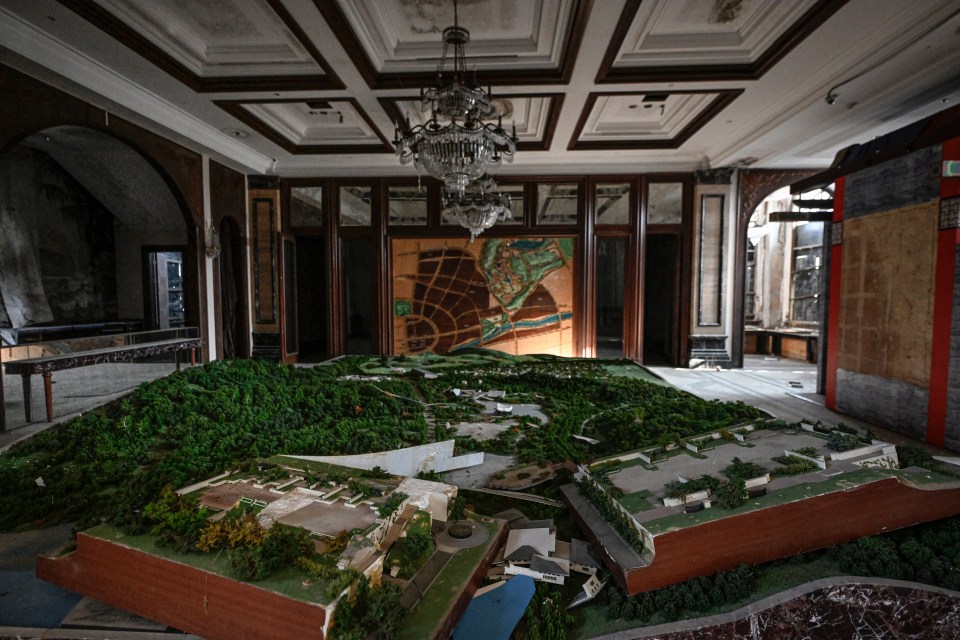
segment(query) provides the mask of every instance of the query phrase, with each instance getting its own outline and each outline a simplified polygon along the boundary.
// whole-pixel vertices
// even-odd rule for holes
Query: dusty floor
[[[707,400],[742,401],[789,422],[822,420],[825,424],[835,425],[841,422],[862,429],[872,429],[880,439],[895,444],[911,443],[919,444],[940,454],[951,455],[945,450],[914,441],[900,434],[826,408],[823,395],[817,394],[817,378],[816,365],[795,360],[774,358],[768,356],[746,355],[743,369],[716,370],[696,369],[681,369],[669,367],[649,367],[653,372],[675,386]]]

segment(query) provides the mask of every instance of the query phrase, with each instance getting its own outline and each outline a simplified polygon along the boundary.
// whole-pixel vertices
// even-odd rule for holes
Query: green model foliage
[[[408,496],[408,495],[402,492],[396,491],[388,496],[383,505],[378,508],[378,513],[380,517],[385,518],[394,513],[400,505]]]
[[[573,616],[569,614],[565,608],[565,603],[561,602],[561,595],[557,590],[542,583],[537,583],[535,594],[516,629],[514,635],[517,640],[565,640],[569,637],[568,632],[574,622]]]
[[[708,474],[695,478],[691,479],[686,482],[674,481],[670,482],[665,485],[666,489],[665,495],[670,498],[679,499],[687,495],[701,491],[706,490],[712,493],[719,488],[721,481]]]
[[[536,399],[550,418],[545,426],[528,419],[492,443],[472,446],[515,451],[526,461],[590,460],[607,451],[628,450],[726,427],[758,417],[758,410],[739,403],[706,402],[671,388],[632,378],[610,376],[596,362],[547,360],[505,366],[496,362],[448,368],[434,381],[411,376],[384,381],[344,380],[342,376],[362,372],[367,359],[352,357],[314,368],[298,368],[259,361],[221,361],[183,371],[144,385],[128,397],[41,433],[0,456],[0,531],[75,520],[81,529],[109,518],[121,524],[141,524],[143,507],[158,496],[165,485],[181,487],[237,466],[243,461],[279,453],[313,455],[358,454],[426,443],[429,436],[423,406],[413,399],[425,398],[433,415],[475,416],[480,406],[466,399],[453,402],[446,392],[452,387],[505,390],[509,396]],[[571,437],[585,430],[604,442],[593,448]]]
[[[643,539],[637,528],[623,512],[613,498],[594,483],[588,480],[578,479],[575,483],[583,496],[584,495],[610,525],[615,529],[622,539],[639,553],[643,553]]]
[[[772,459],[780,464],[770,473],[774,476],[784,476],[797,475],[818,469],[819,467],[812,461],[796,456],[791,455],[781,456],[775,457]]]
[[[544,361],[518,364],[507,367],[496,365],[444,371],[437,379],[421,382],[422,395],[432,402],[450,401],[443,392],[451,387],[504,390],[508,396],[525,395],[535,397],[550,418],[547,425],[523,424],[522,437],[515,442],[516,451],[524,461],[546,462],[568,459],[582,461],[604,454],[650,447],[664,439],[668,442],[738,424],[761,417],[759,410],[744,404],[702,400],[673,388],[634,378],[611,376],[597,363],[590,361]],[[601,444],[589,449],[583,442],[573,439],[571,435],[585,435],[601,440]]]
[[[404,579],[410,579],[419,571],[432,555],[436,548],[429,528],[423,527],[409,526],[406,535],[398,539],[391,549],[387,561],[388,566],[392,566],[395,560],[399,567],[399,578]]]
[[[744,480],[738,477],[736,477],[720,484],[716,491],[717,500],[720,506],[724,508],[731,509],[741,505],[746,501],[748,495]]]
[[[350,597],[342,599],[337,606],[329,636],[333,640],[365,640],[372,638],[387,640],[394,638],[403,625],[409,612],[400,604],[402,589],[394,583],[384,583],[380,588],[371,588],[367,579],[361,576],[354,594]]]
[[[860,576],[876,576],[894,579],[918,581],[954,590],[960,589],[960,517],[954,517],[903,530],[859,540],[832,548],[829,553],[844,572]]]
[[[766,469],[758,464],[751,462],[744,462],[738,457],[734,457],[729,465],[723,469],[721,473],[731,479],[747,480],[763,476],[767,473]]]
[[[684,616],[689,617],[712,608],[740,601],[753,593],[757,579],[757,569],[748,565],[743,565],[733,570],[696,578],[684,582],[628,597],[617,587],[605,589],[599,595],[597,604],[606,609],[608,617],[641,622],[669,622]]]
[[[838,429],[833,431],[828,435],[827,442],[827,446],[831,449],[838,452],[848,451],[863,446],[863,444],[858,436],[853,434],[845,433]]]
[[[346,371],[351,371],[349,359],[333,366],[297,368],[256,361],[222,361],[183,371],[141,386],[137,392],[104,408],[45,431],[0,456],[0,529],[68,520],[79,521],[81,528],[111,516],[127,523],[139,521],[141,509],[167,485],[179,487],[239,465],[240,461],[281,452],[293,454],[352,454],[426,443],[427,426],[417,406],[383,392],[412,397],[413,386],[406,380],[371,382],[337,380]]]
[[[198,508],[197,500],[180,496],[168,484],[157,499],[147,504],[143,511],[143,520],[151,526],[151,532],[158,537],[158,544],[172,547],[182,552],[188,552],[193,549],[200,537],[210,515],[209,510]]]

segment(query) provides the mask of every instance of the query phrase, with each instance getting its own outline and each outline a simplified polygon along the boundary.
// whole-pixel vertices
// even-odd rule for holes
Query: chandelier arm
[[[518,141],[515,126],[510,134],[503,129],[502,116],[494,106],[489,87],[486,91],[477,82],[475,66],[472,81],[467,74],[466,48],[470,37],[469,31],[459,26],[458,1],[454,0],[454,25],[443,30],[443,47],[434,85],[421,89],[421,111],[431,115],[421,124],[412,125],[408,115],[406,122],[395,127],[396,153],[401,164],[413,163],[419,174],[425,173],[442,181],[444,214],[469,230],[472,240],[495,223],[512,218],[510,196],[500,194],[495,183],[487,174],[489,169],[499,167],[504,159],[512,163]],[[452,56],[452,70],[445,76],[446,65]]]

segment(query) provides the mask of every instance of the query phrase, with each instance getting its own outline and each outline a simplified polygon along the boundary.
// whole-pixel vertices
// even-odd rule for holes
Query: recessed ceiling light
[[[248,132],[238,129],[229,128],[225,128],[220,130],[231,137],[238,138],[245,138],[249,136]]]
[[[631,104],[627,106],[629,107],[627,108],[631,109],[635,109],[639,106],[636,104]]]

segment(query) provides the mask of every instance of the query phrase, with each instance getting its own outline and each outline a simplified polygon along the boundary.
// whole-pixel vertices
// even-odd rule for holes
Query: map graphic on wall
[[[398,354],[429,352],[444,354],[459,348],[478,347],[494,349],[516,355],[538,353],[573,356],[574,238],[488,238],[471,243],[467,238],[443,239],[392,239],[392,256],[394,331],[394,352]]]

